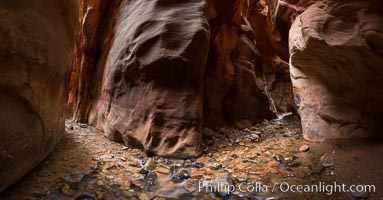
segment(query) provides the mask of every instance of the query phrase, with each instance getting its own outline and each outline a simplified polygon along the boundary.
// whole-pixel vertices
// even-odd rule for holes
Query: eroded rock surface
[[[189,157],[199,155],[202,137],[202,104],[204,64],[207,54],[209,42],[209,26],[206,19],[206,4],[204,0],[196,1],[181,0],[183,1],[135,0],[137,1],[122,1],[115,28],[114,38],[104,69],[100,95],[90,113],[90,122],[96,124],[98,128],[102,129],[107,137],[116,141],[121,141],[130,146],[140,147],[150,154],[166,156]]]
[[[0,117],[0,192],[10,185],[18,180],[29,170],[39,163],[53,148],[59,140],[64,130],[63,123],[65,107],[68,91],[66,87],[70,69],[73,44],[73,29],[76,25],[77,17],[75,13],[76,8],[75,1],[69,1],[27,0],[6,1],[0,1],[0,108],[1,112]]]
[[[299,107],[299,113],[302,120],[304,138],[314,141],[322,141],[329,138],[365,137],[381,129],[383,94],[381,81],[383,77],[383,35],[381,31],[383,27],[383,15],[381,11],[381,1],[328,1],[330,2],[316,4],[304,12],[294,23],[290,32],[291,74],[295,95],[296,102]]]
[[[241,25],[245,22],[242,15],[245,10],[245,0],[224,2],[218,1],[210,1],[210,21],[212,33],[208,61],[206,65],[204,95],[204,120],[205,126],[217,129],[227,124],[239,127],[247,127],[264,118],[270,118],[273,114],[269,107],[268,99],[264,89],[264,84],[262,70],[262,64],[252,34],[242,30]]]

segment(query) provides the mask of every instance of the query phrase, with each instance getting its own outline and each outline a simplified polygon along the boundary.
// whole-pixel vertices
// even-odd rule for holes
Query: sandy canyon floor
[[[152,199],[156,200],[165,199],[324,199],[383,199],[383,144],[369,141],[330,141],[326,143],[311,143],[302,139],[299,119],[293,115],[282,118],[264,122],[256,126],[244,130],[226,129],[219,131],[205,131],[204,140],[205,149],[203,155],[196,159],[181,160],[158,157],[148,157],[138,149],[130,149],[120,144],[107,140],[101,132],[84,124],[67,124],[68,129],[62,140],[48,157],[18,183],[0,195],[0,199],[73,199],[80,200],[103,199]],[[327,185],[334,185],[335,181],[338,185],[345,184],[347,189],[352,185],[360,185],[368,190],[368,185],[374,185],[376,192],[339,192]],[[291,192],[296,185],[309,186],[328,187],[326,191]]]

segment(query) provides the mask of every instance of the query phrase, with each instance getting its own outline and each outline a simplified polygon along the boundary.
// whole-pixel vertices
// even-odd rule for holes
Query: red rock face
[[[381,129],[383,93],[381,88],[383,56],[383,35],[381,31],[383,27],[383,15],[381,11],[381,1],[330,1],[326,3],[316,4],[305,11],[294,23],[290,32],[291,73],[294,90],[302,122],[304,137],[309,140],[316,141],[322,141],[329,138],[365,137],[374,133],[379,133]]]
[[[273,113],[269,108],[269,104],[267,96],[264,89],[264,85],[261,60],[252,34],[241,29],[241,26],[244,21],[242,17],[242,12],[245,11],[245,1],[231,1],[227,2],[215,1],[210,1],[210,8],[211,42],[208,60],[206,67],[205,79],[204,83],[205,87],[204,106],[204,124],[209,127],[218,129],[226,124],[242,127],[250,126],[258,120],[272,117]]]
[[[199,155],[202,125],[212,128],[218,129],[224,126],[231,125],[242,128],[250,126],[261,120],[271,118],[278,112],[293,111],[293,97],[288,73],[287,56],[280,58],[278,49],[273,47],[270,37],[273,33],[269,30],[273,25],[272,14],[275,8],[264,2],[251,3],[242,0],[230,2],[201,2],[180,1],[176,2],[160,1],[145,1],[121,2],[123,4],[86,1],[81,4],[80,12],[82,28],[79,35],[82,39],[77,42],[76,67],[72,74],[72,96],[71,101],[75,106],[74,118],[78,121],[88,121],[103,130],[108,138],[141,148],[152,154],[183,157],[195,156]],[[143,10],[143,15],[133,10]],[[106,10],[101,15],[100,10]]]
[[[21,178],[25,173],[36,165],[50,152],[61,137],[64,130],[64,114],[68,91],[67,85],[71,63],[73,43],[73,27],[77,26],[76,22],[77,16],[75,12],[76,8],[75,1],[69,1],[63,2],[59,1],[31,0],[26,1],[18,0],[14,1],[0,1],[0,108],[1,112],[0,117],[0,192],[8,186]]]
[[[17,180],[46,156],[58,141],[63,131],[63,117],[66,102],[73,110],[73,120],[88,122],[102,130],[108,138],[143,149],[149,154],[186,158],[198,156],[201,152],[202,126],[219,129],[225,126],[247,127],[282,112],[295,110],[294,100],[302,120],[304,138],[317,142],[329,138],[340,138],[356,136],[365,136],[373,132],[378,132],[381,119],[383,94],[381,89],[383,46],[382,34],[383,20],[380,1],[290,0],[231,0],[92,0],[56,2],[45,0],[15,0],[0,2],[0,117],[0,191]],[[67,102],[68,86],[71,91]],[[290,74],[294,88],[294,96],[290,78]]]
[[[209,27],[205,15],[206,5],[204,1],[123,1],[120,7],[115,27],[114,38],[108,55],[103,74],[99,97],[95,102],[90,114],[90,122],[103,130],[108,138],[118,141],[122,141],[126,144],[144,149],[147,153],[168,156],[187,157],[196,156],[200,153],[202,121],[202,104],[204,64],[206,59],[209,42]]]

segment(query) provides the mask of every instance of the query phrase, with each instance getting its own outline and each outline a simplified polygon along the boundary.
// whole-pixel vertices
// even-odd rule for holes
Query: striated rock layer
[[[204,67],[209,43],[209,26],[206,19],[206,4],[204,0],[193,1],[187,0],[172,1],[154,0],[141,0],[127,1],[121,3],[115,27],[114,37],[108,54],[103,73],[101,91],[90,112],[89,118],[91,122],[104,131],[107,137],[116,141],[122,141],[126,144],[144,149],[147,153],[165,156],[188,157],[198,156],[201,151],[201,144],[203,84]]]
[[[296,19],[290,31],[291,75],[294,88],[296,103],[299,107],[299,112],[302,122],[304,137],[312,141],[321,141],[330,138],[364,137],[380,131],[382,118],[383,104],[383,93],[381,81],[383,77],[383,14],[381,10],[382,3],[378,1],[331,1],[316,4],[308,9]]]
[[[77,27],[76,1],[60,1],[38,0],[2,0],[0,4],[0,132],[0,192],[10,185],[18,180],[29,170],[39,163],[54,147],[61,137],[64,130],[64,114],[68,91],[67,85],[71,63],[74,31],[73,27]]]

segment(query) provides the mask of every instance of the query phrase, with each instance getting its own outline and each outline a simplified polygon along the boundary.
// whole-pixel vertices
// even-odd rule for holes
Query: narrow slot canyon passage
[[[1,0],[0,8],[0,199],[106,200],[123,199],[155,200],[170,199],[254,199],[261,200],[284,199],[383,199],[383,116],[383,91],[381,85],[383,74],[383,3],[378,0],[102,0],[71,0],[61,1],[39,0]]]
[[[334,199],[356,199],[353,195],[364,198],[379,199],[379,193],[342,193],[328,190],[329,195],[324,192],[306,192],[299,193],[283,192],[288,186],[279,186],[284,183],[306,185],[330,184],[334,182],[349,185],[375,185],[378,192],[383,186],[382,178],[383,173],[381,159],[383,148],[380,143],[368,141],[334,141],[326,143],[313,143],[303,140],[299,120],[296,116],[289,115],[283,118],[267,121],[243,130],[233,129],[222,130],[222,132],[210,132],[204,136],[203,144],[204,150],[202,156],[195,159],[185,159],[165,158],[157,156],[149,157],[139,149],[133,149],[106,139],[101,132],[84,124],[68,124],[70,128],[52,153],[40,164],[19,182],[1,194],[1,198],[6,199],[154,199],[213,199],[217,198],[228,199],[321,199],[325,198]],[[205,181],[205,185],[212,179],[216,181],[215,189],[207,189],[199,185],[199,181]],[[235,192],[225,188],[225,184],[235,185]],[[273,192],[274,184],[278,184]]]

